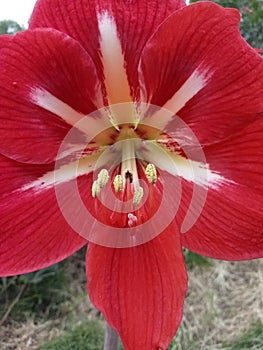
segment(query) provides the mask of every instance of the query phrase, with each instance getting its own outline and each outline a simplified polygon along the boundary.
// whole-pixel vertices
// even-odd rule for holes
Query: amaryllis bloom
[[[45,267],[69,256],[89,242],[87,250],[87,289],[92,302],[104,315],[109,324],[118,331],[125,348],[129,350],[166,349],[180,324],[187,285],[187,278],[181,246],[216,259],[239,260],[263,257],[263,219],[262,206],[263,184],[263,58],[241,38],[238,28],[240,17],[236,10],[223,8],[211,2],[201,2],[188,6],[181,0],[38,0],[32,15],[29,29],[13,37],[5,36],[0,37],[0,117],[1,187],[0,276],[21,274]]]

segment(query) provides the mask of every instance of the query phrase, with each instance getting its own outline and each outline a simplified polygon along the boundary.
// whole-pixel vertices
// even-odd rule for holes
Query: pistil
[[[123,141],[122,150],[122,157],[121,174],[123,181],[126,185],[127,190],[130,186],[132,189],[133,203],[134,207],[139,205],[143,197],[144,193],[143,188],[139,185],[139,181],[136,161],[135,140],[133,139],[127,139]]]
[[[131,184],[132,182],[135,191],[138,186],[139,180],[138,181],[138,176],[136,160],[135,149],[134,140],[132,139],[126,139],[121,142],[122,152],[121,174],[124,182],[128,180]]]

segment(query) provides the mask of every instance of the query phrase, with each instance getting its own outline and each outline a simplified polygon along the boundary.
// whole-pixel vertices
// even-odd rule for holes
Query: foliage
[[[17,32],[21,31],[26,28],[20,25],[16,22],[12,20],[3,20],[1,21],[0,22],[0,35],[3,34],[9,34],[13,35]]]
[[[90,322],[90,323],[79,326],[64,335],[50,341],[39,347],[38,350],[63,350],[67,349],[74,350],[101,350],[103,346],[103,330],[101,326],[100,326],[98,322]]]
[[[241,21],[240,28],[242,36],[246,39],[251,46],[257,48],[263,48],[263,0],[249,0],[251,1],[243,0],[214,0],[213,2],[225,7],[235,8],[239,10],[241,14]],[[197,2],[197,0],[191,0],[192,3]]]
[[[187,269],[187,270],[192,269],[196,266],[206,266],[208,267],[212,265],[212,260],[209,259],[205,257],[190,251],[186,250],[184,252],[184,257]]]
[[[18,276],[1,278],[0,281],[0,320],[6,318],[5,315],[11,316],[12,319],[21,321],[25,320],[29,317],[42,317],[45,313],[49,317],[56,317],[60,312],[59,303],[61,303],[65,300],[67,295],[66,282],[66,275],[63,263],[60,263],[45,269],[40,270],[36,272]]]

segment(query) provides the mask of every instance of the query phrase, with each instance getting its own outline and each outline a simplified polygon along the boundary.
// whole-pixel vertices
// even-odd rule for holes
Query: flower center
[[[93,199],[101,204],[95,204],[97,218],[101,220],[102,214],[111,218],[111,222],[124,227],[128,226],[132,227],[137,225],[148,219],[153,213],[153,203],[149,203],[149,197],[151,202],[155,201],[153,197],[158,180],[157,170],[155,165],[145,160],[142,153],[146,147],[146,140],[142,139],[140,134],[141,130],[127,124],[119,126],[115,131],[109,130],[103,134],[105,138],[105,133],[111,133],[111,137],[106,137],[109,139],[114,139],[114,143],[108,146],[104,154],[104,159],[100,165],[100,169],[93,182],[91,190]]]

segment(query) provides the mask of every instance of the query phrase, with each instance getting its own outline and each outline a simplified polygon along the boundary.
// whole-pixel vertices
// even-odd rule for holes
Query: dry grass
[[[21,323],[11,322],[7,325],[1,328],[0,333],[0,349],[7,350],[16,350],[37,349],[40,343],[47,340],[51,339],[57,336],[62,333],[59,328],[59,324],[56,322],[50,321],[42,323],[34,323],[31,319],[29,321],[23,324]]]
[[[219,261],[215,261],[211,267],[196,267],[189,271],[189,290],[185,305],[184,319],[178,333],[176,343],[172,350],[191,350],[195,349],[206,350],[218,350],[225,349],[225,343],[236,340],[258,320],[263,323],[263,260],[235,263]],[[64,319],[54,320],[42,323],[29,320],[25,323],[16,323],[9,320],[0,330],[0,350],[36,350],[40,344],[62,334],[73,325],[76,326],[85,321],[100,318],[98,312],[94,310],[85,295],[85,277],[84,264],[78,267],[77,273],[72,283],[72,292],[74,296],[64,306],[68,311],[68,316]],[[69,267],[70,273],[75,274],[74,259]]]
[[[263,322],[263,259],[259,260],[244,262],[233,262],[215,261],[212,268],[201,268],[197,267],[189,272],[189,292],[185,304],[184,318],[177,336],[177,342],[173,349],[180,350],[189,350],[193,349],[210,350],[218,350],[225,349],[225,342],[235,342],[254,324],[258,321]],[[190,344],[194,344],[192,348]]]

